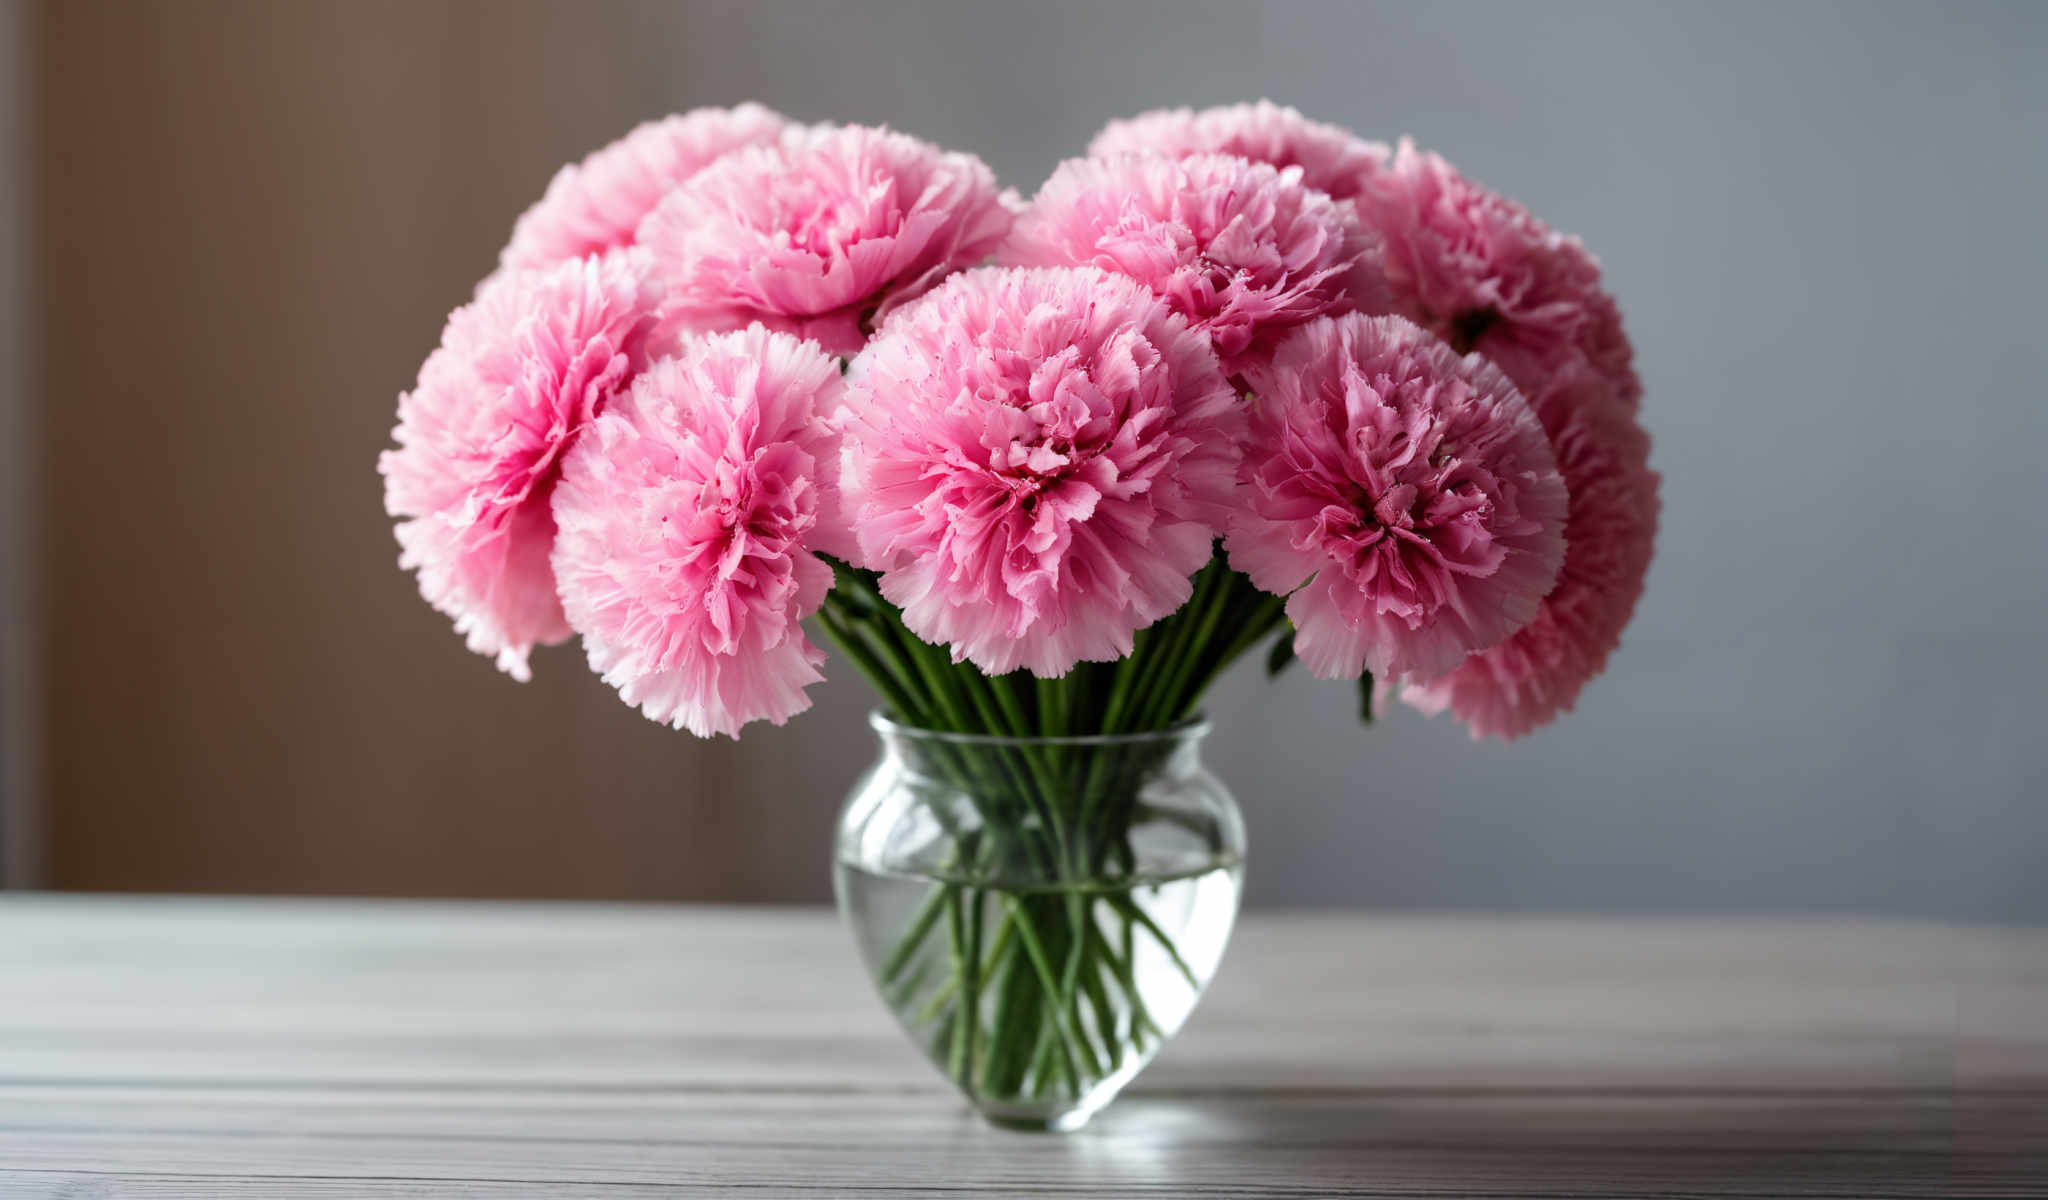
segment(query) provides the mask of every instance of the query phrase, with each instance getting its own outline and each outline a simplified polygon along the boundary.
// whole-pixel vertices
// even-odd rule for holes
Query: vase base
[[[981,1109],[980,1114],[991,1126],[1008,1131],[1035,1133],[1069,1133],[1079,1130],[1089,1122],[1097,1110],[1093,1109],[1076,1109],[1052,1114]]]

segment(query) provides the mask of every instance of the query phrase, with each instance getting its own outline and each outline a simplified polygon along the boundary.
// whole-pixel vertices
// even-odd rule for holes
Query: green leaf
[[[1360,711],[1361,722],[1369,726],[1374,722],[1373,702],[1374,696],[1374,677],[1370,671],[1362,673],[1359,679]]]
[[[1296,660],[1294,648],[1294,631],[1289,627],[1283,631],[1270,648],[1266,663],[1266,669],[1269,679],[1277,677]]]

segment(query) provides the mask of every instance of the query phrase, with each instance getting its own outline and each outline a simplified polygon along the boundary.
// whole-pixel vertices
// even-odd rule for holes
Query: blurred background
[[[2048,506],[2048,332],[2048,5],[1127,3],[115,3],[0,0],[0,667],[0,877],[16,886],[124,890],[822,900],[835,805],[871,752],[863,682],[842,668],[795,723],[707,743],[642,720],[564,647],[537,654],[534,683],[519,687],[466,650],[400,571],[375,469],[401,389],[555,167],[665,112],[755,98],[800,119],[885,123],[982,156],[1026,193],[1109,117],[1267,96],[1381,139],[1410,133],[1598,251],[1636,342],[1665,500],[1660,554],[1624,649],[1564,722],[1507,748],[1404,710],[1361,730],[1349,687],[1243,669],[1215,697],[1211,757],[1248,812],[1253,903],[1529,910],[1855,912],[2048,922]]]

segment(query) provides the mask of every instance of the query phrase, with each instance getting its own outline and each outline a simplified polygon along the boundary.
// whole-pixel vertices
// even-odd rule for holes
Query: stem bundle
[[[968,799],[968,814],[947,820],[947,870],[934,879],[879,970],[884,994],[964,1092],[996,1105],[1073,1104],[1164,1036],[1143,995],[1140,947],[1149,940],[1193,989],[1201,986],[1168,931],[1147,911],[1145,892],[1165,881],[1146,878],[1132,830],[1147,821],[1180,819],[1179,828],[1222,848],[1220,831],[1143,804],[1140,792],[1162,769],[1176,742],[1166,737],[1109,745],[1093,739],[1168,731],[1194,717],[1204,692],[1229,664],[1286,624],[1279,599],[1258,591],[1218,555],[1194,579],[1191,598],[1179,611],[1137,634],[1131,654],[1114,663],[1083,663],[1058,679],[1037,679],[1022,670],[993,678],[911,633],[870,572],[835,563],[836,583],[818,618],[826,634],[876,686],[893,721],[916,730],[974,737],[920,741],[918,768]]]

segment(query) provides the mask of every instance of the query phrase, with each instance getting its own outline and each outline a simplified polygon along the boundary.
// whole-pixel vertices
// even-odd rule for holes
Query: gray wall
[[[1254,669],[1231,679],[1216,700],[1214,758],[1244,800],[1254,841],[1251,896],[1258,903],[1593,909],[1872,911],[2034,921],[2048,919],[2048,624],[2048,515],[2044,515],[2044,281],[2048,281],[2048,5],[1673,5],[1003,4],[845,8],[775,5],[726,11],[719,37],[639,43],[636,54],[674,63],[647,97],[654,107],[754,96],[806,117],[885,121],[980,153],[1027,191],[1107,117],[1159,105],[1269,96],[1381,138],[1411,132],[1601,253],[1638,347],[1665,506],[1659,557],[1624,649],[1567,720],[1515,747],[1467,743],[1458,727],[1403,711],[1369,732],[1355,726],[1349,690],[1294,676],[1268,689]],[[859,685],[841,673],[812,718],[742,743],[752,762],[781,786],[824,790],[863,756]]]

